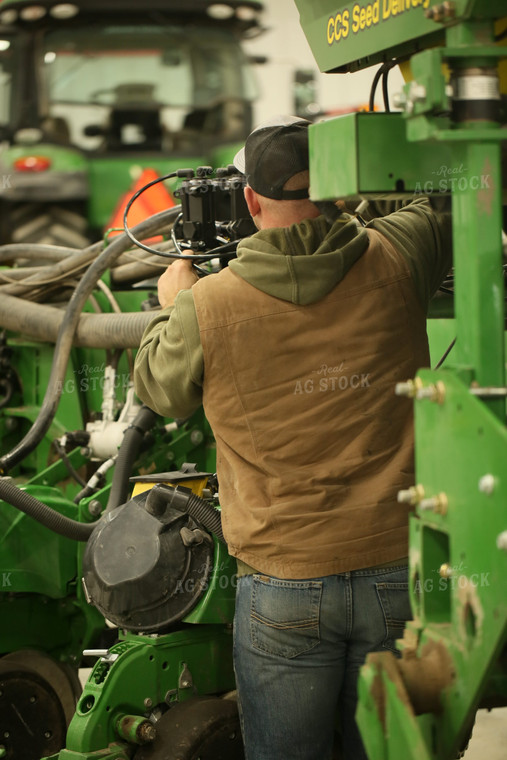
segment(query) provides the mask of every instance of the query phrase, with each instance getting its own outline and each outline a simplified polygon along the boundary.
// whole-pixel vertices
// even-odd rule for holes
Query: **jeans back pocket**
[[[382,643],[382,647],[398,655],[400,654],[395,644],[396,640],[402,638],[406,622],[412,618],[408,589],[408,582],[380,582],[375,584],[380,605],[383,613],[386,629],[386,638]]]
[[[322,581],[297,581],[277,579],[262,575],[254,575],[253,579],[250,624],[251,640],[254,647],[269,654],[285,658],[292,658],[312,649],[320,642],[319,624]]]

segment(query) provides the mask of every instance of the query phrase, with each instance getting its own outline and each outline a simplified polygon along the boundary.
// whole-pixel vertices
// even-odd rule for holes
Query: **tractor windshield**
[[[86,149],[96,149],[109,140],[109,148],[139,145],[149,139],[157,149],[161,140],[167,148],[177,148],[192,131],[234,139],[241,138],[248,129],[245,120],[256,91],[244,55],[235,37],[230,32],[194,26],[182,28],[162,26],[100,26],[94,24],[82,29],[49,31],[44,35],[41,56],[43,92],[41,107],[62,133],[67,130],[69,142]]]
[[[14,38],[0,30],[0,128],[9,126],[11,115],[12,83],[14,67]]]

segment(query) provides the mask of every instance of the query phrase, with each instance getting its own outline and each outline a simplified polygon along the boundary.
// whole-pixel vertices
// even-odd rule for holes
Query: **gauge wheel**
[[[3,760],[35,760],[57,753],[65,744],[67,728],[74,713],[81,689],[77,673],[68,666],[57,662],[46,654],[33,650],[21,650],[7,654],[0,659],[0,748],[4,749]]]
[[[156,723],[156,737],[153,742],[140,748],[134,756],[134,760],[245,760],[237,705],[235,700],[215,697],[194,698],[171,707]]]
[[[13,243],[41,244],[61,246],[80,249],[90,244],[87,235],[88,224],[86,218],[75,210],[54,204],[26,203],[18,206],[9,212],[10,238]]]

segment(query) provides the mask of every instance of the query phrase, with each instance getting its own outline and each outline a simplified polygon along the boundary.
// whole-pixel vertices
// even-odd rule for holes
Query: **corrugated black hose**
[[[68,518],[6,480],[0,478],[0,499],[15,507],[54,532],[69,539],[86,542],[94,529],[97,523],[82,523]]]
[[[186,488],[179,486],[173,487],[162,484],[157,484],[149,491],[145,507],[148,512],[157,517],[163,514],[167,507],[173,507],[189,514],[217,537],[222,542],[226,544],[222,529],[221,514],[213,505],[194,494]]]

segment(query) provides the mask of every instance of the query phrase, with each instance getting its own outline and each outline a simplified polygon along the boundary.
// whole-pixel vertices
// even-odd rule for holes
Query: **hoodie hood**
[[[368,247],[368,238],[366,230],[358,227],[356,221],[349,216],[344,215],[331,224],[322,216],[283,228],[274,228],[262,230],[238,244],[237,258],[229,262],[229,268],[254,287],[274,297],[300,305],[306,305],[319,301],[339,283]]]

